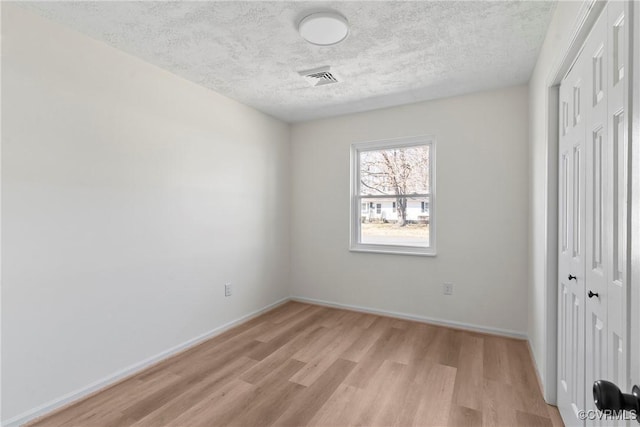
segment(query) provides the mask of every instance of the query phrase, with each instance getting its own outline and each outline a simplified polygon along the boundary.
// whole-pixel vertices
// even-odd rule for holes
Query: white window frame
[[[351,145],[351,150],[350,231],[350,251],[362,252],[409,255],[430,256],[436,256],[436,144],[435,137],[426,135],[411,137],[355,143]],[[402,148],[429,145],[429,163],[430,193],[418,196],[429,196],[429,247],[374,244],[366,244],[360,242],[361,229],[360,214],[361,199],[368,196],[360,196],[360,153],[368,151],[376,151],[385,149]],[[396,196],[388,196],[393,199]]]

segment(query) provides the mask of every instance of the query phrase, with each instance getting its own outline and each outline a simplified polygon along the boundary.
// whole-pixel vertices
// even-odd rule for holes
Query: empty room
[[[635,425],[640,418],[640,8],[636,1],[5,1],[1,1],[0,410],[1,427],[430,426],[556,426]]]

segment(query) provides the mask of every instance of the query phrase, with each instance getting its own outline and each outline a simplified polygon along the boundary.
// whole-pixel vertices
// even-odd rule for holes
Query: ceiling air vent
[[[318,68],[299,72],[300,75],[304,77],[312,86],[320,86],[340,82],[330,71],[330,67],[328,66]]]

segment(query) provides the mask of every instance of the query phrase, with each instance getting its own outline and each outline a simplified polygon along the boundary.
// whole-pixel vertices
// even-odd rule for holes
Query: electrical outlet
[[[446,295],[452,295],[453,293],[453,284],[451,283],[444,283],[443,286],[443,294]]]
[[[231,283],[226,283],[225,286],[225,297],[228,297],[232,295],[232,288]]]

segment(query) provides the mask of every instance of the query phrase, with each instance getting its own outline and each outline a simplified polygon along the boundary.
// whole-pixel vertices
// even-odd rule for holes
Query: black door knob
[[[595,297],[599,297],[599,293],[595,293],[590,290],[588,293],[588,297],[591,298],[595,296]]]
[[[570,274],[569,273],[568,280],[577,280],[576,276],[574,276]]]
[[[623,394],[616,385],[608,381],[602,380],[594,381],[593,388],[593,396],[595,405],[600,412],[606,410],[615,411],[619,411],[623,410],[628,411],[634,411],[635,414],[638,414],[640,409],[640,389],[638,386],[634,386],[632,390],[632,394]]]

